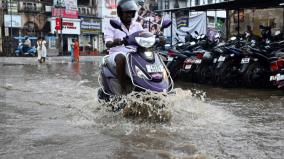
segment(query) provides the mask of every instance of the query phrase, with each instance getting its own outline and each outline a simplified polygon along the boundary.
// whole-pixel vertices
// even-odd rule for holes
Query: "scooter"
[[[35,47],[25,47],[23,43],[19,43],[19,44],[15,51],[16,56],[30,56],[35,57],[37,55],[37,51]]]
[[[139,31],[130,35],[126,35],[124,39],[124,45],[127,50],[126,60],[127,66],[129,73],[127,89],[127,95],[133,91],[141,91],[162,92],[167,93],[173,90],[174,84],[169,72],[167,68],[158,53],[153,51],[153,45],[157,42],[155,37],[152,33],[145,31]],[[101,87],[98,91],[98,96],[99,100],[108,101],[113,97],[121,96],[121,91],[119,82],[117,77],[116,70],[115,66],[109,61],[109,55],[103,57],[103,61],[100,67],[100,73],[98,81]],[[110,23],[113,28],[118,29],[122,31],[121,23],[115,20],[110,20]],[[164,20],[162,24],[162,28],[166,28],[170,26],[172,22],[169,20]]]

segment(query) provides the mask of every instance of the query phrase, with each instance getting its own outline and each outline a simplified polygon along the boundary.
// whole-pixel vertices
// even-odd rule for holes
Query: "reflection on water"
[[[283,157],[284,126],[284,103],[283,92],[272,90],[225,89],[208,86],[177,82],[175,92],[169,95],[145,95],[133,94],[123,98],[126,109],[115,113],[104,104],[98,102],[96,95],[99,86],[97,82],[98,72],[98,65],[90,62],[82,63],[30,65],[2,65],[0,71],[0,97],[0,158],[40,158],[225,158],[253,158],[262,159]],[[160,110],[170,113],[169,117],[161,114]],[[161,118],[163,122],[152,122],[152,119]],[[114,101],[111,106],[118,106]]]

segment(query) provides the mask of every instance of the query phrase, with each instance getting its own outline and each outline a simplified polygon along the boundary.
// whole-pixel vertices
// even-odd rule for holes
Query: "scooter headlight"
[[[135,37],[135,40],[139,46],[146,48],[148,48],[152,47],[155,43],[156,39],[155,40],[155,36],[153,36],[149,37],[145,38],[147,37]]]
[[[154,55],[153,52],[149,51],[145,51],[144,53],[145,57],[149,60],[153,60],[154,59]]]

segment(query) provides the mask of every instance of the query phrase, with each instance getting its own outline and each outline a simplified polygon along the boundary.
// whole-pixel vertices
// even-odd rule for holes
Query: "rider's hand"
[[[120,39],[114,39],[113,42],[114,47],[115,46],[122,45],[122,40]]]
[[[159,39],[160,46],[161,44],[162,46],[166,44],[166,39],[164,37],[160,36]]]

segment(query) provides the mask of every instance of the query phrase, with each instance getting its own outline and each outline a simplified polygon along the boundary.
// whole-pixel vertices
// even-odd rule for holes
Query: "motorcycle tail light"
[[[277,62],[278,67],[280,68],[284,67],[284,59],[278,59]]]
[[[197,53],[196,56],[196,58],[201,59],[203,58],[203,54],[201,53]]]
[[[271,63],[270,67],[271,71],[277,71],[278,69],[278,67],[277,62],[272,62],[274,63]]]
[[[168,56],[174,57],[174,53],[170,48],[168,51]]]

